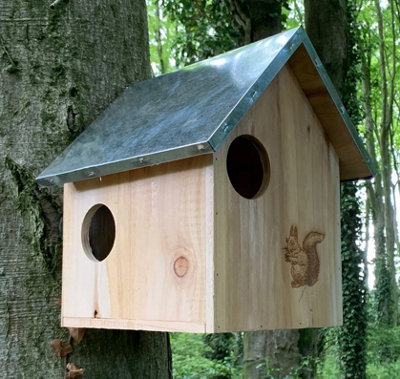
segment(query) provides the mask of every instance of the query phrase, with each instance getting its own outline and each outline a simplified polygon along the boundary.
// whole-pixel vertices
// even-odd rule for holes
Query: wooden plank
[[[308,54],[304,46],[300,46],[289,60],[289,64],[301,87],[309,101],[314,111],[323,127],[339,158],[340,164],[340,180],[347,180],[371,177],[371,174],[354,141],[324,84]]]
[[[315,327],[341,324],[341,285],[339,203],[339,164],[337,154],[328,140],[320,123],[290,68],[285,67],[274,80],[216,154],[214,159],[215,175],[215,221],[215,262],[215,330],[219,332],[245,330]],[[237,137],[244,134],[255,136],[263,145],[268,153],[270,164],[270,180],[268,188],[259,197],[249,200],[239,195],[231,185],[226,168],[226,161],[229,145]],[[304,246],[303,241],[310,231],[322,234],[324,239],[316,245],[320,271],[314,270],[314,284],[299,286],[291,273],[292,264],[285,260],[284,246],[292,228],[293,234],[296,226],[299,253],[311,250],[310,246]],[[307,257],[307,268],[311,267],[312,259]],[[312,280],[305,276],[304,282]]]
[[[206,283],[205,296],[206,326],[205,332],[210,333],[214,333],[214,167],[210,164],[205,168],[206,182],[205,181],[206,189],[206,209],[205,218],[207,237],[205,254],[205,285]]]
[[[201,333],[205,333],[205,327],[204,323],[183,322],[179,322],[160,320],[162,321],[146,320],[120,319],[92,318],[62,317],[62,327],[83,328],[117,329],[126,330],[136,330],[159,331],[178,332]]]
[[[211,261],[213,234],[212,219],[209,213],[212,208],[213,184],[212,155],[205,155],[197,157],[80,182],[66,184],[64,188],[64,220],[63,291],[62,312],[65,326],[73,318],[82,318],[82,323],[87,323],[87,327],[104,324],[97,320],[106,320],[104,325],[118,325],[117,320],[145,320],[138,322],[127,322],[129,326],[154,329],[154,324],[166,331],[173,323],[193,324],[193,328],[205,330],[206,318],[206,309],[212,313],[212,305],[206,303],[206,292],[211,293],[212,280],[206,284],[211,274],[205,270],[213,270]],[[81,243],[81,227],[86,213],[96,204],[105,204],[114,215],[116,235],[112,251],[104,261],[96,262],[88,258]],[[185,330],[192,328],[185,326]]]

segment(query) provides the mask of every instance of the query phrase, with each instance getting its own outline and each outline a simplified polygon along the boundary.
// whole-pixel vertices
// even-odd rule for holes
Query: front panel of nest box
[[[206,216],[212,197],[212,156],[202,156],[74,183],[66,184],[64,188],[64,230],[62,320],[64,326],[156,330],[205,331],[205,320],[206,256],[210,251],[212,220]]]

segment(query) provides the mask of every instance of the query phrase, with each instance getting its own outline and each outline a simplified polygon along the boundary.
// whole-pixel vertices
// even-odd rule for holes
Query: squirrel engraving
[[[312,286],[318,281],[320,263],[317,250],[316,245],[324,240],[325,235],[321,233],[313,231],[307,234],[303,242],[303,246],[301,247],[298,241],[298,233],[296,225],[292,225],[290,229],[290,233],[288,238],[286,238],[286,246],[282,249],[285,253],[285,261],[291,264],[291,270],[290,270],[292,278],[291,286],[294,288],[298,288],[305,285]]]

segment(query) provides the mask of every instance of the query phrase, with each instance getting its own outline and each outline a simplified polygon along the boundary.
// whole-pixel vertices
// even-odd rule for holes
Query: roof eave
[[[346,158],[339,145],[332,136],[323,119],[319,113],[316,105],[311,100],[310,102],[312,106],[334,147],[339,157],[341,175],[340,180],[345,181],[370,178],[376,174],[376,169],[365,148],[333,84],[328,75],[309,38],[302,27],[299,27],[286,44],[260,77],[240,100],[234,108],[227,116],[216,131],[209,140],[209,142],[215,152],[218,149],[225,139],[251,107],[280,71],[289,62],[302,88],[306,95],[310,100],[310,95],[307,90],[304,80],[301,80],[298,68],[294,63],[293,57],[304,48],[308,57],[308,68],[313,68],[323,84],[324,88],[332,103],[330,107],[342,121],[343,125],[338,125],[341,129],[342,134],[348,133],[354,148],[353,151],[356,162],[349,162]]]
[[[48,186],[61,185],[70,182],[74,182],[113,174],[120,172],[131,170],[133,168],[140,168],[191,157],[200,155],[213,153],[213,149],[207,141],[202,142],[204,143],[198,143],[181,147],[178,149],[165,150],[158,153],[145,156],[134,157],[98,165],[86,167],[75,171],[65,172],[61,172],[55,175],[39,175],[36,179],[39,184],[43,186]]]
[[[376,175],[376,167],[364,147],[364,144],[352,122],[351,119],[322,63],[306,33],[302,30],[303,38],[302,45],[306,51],[309,58],[307,64],[315,70],[323,84],[326,92],[325,97],[325,102],[330,98],[329,104],[318,104],[318,95],[322,99],[324,95],[322,92],[316,93],[323,88],[313,90],[307,87],[306,80],[301,78],[301,71],[305,69],[296,65],[296,55],[302,53],[301,45],[292,56],[289,63],[312,106],[315,112],[326,132],[339,157],[340,165],[340,177],[341,181],[347,181],[361,179],[367,179]],[[354,147],[353,152],[353,156],[349,158],[347,150],[349,146],[340,146],[340,141],[335,140],[333,128],[328,126],[329,116],[323,116],[324,111],[328,115],[327,111],[330,107],[333,113],[333,109],[344,125],[338,122],[333,126],[338,129],[342,129],[342,136],[347,132]],[[313,75],[313,73],[308,72],[307,75]]]

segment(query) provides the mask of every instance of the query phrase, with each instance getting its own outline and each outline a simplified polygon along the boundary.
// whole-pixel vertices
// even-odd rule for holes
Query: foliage
[[[342,266],[343,288],[343,327],[338,330],[339,356],[343,376],[351,378],[355,377],[360,378],[365,377],[366,358],[365,353],[366,338],[365,333],[366,325],[367,321],[365,307],[366,287],[360,272],[361,270],[360,264],[363,262],[363,254],[357,246],[357,239],[361,228],[359,205],[356,195],[357,189],[355,185],[351,183],[346,183],[341,186],[342,234]]]
[[[357,14],[357,25],[359,29],[359,40],[360,46],[364,55],[371,54],[371,60],[369,68],[371,80],[371,93],[372,117],[377,127],[382,120],[382,103],[384,100],[382,92],[382,80],[380,64],[382,58],[379,54],[379,38],[376,8],[373,1],[362,0],[360,8]],[[392,11],[387,1],[384,1],[381,9],[382,13],[383,29],[385,48],[385,57],[389,75],[388,81],[394,80],[395,94],[398,94],[400,90],[400,82],[397,80],[400,72],[400,62],[395,54],[398,53],[395,48],[398,44],[397,40],[400,33],[400,6],[395,7]],[[394,100],[393,135],[395,146],[400,147],[400,120],[399,116],[400,112],[400,102],[395,98]],[[379,139],[375,138],[376,144],[379,144]],[[399,155],[399,150],[397,149],[396,155]]]
[[[398,360],[400,365],[400,327],[391,328],[383,327],[378,327],[375,323],[369,328],[368,339],[368,362],[373,363],[377,365],[388,363],[394,363]]]
[[[151,43],[151,54],[154,62],[160,62],[155,50],[165,45],[165,50],[169,50],[172,54],[175,66],[180,67],[229,51],[251,41],[251,30],[261,13],[255,4],[250,5],[247,1],[243,0],[234,1],[230,0],[147,0],[149,11],[149,24]],[[284,9],[281,18],[284,22],[290,14],[289,1],[285,0],[271,0],[269,6]],[[160,2],[162,6],[162,18],[160,23],[154,15],[156,7]],[[163,37],[157,43],[157,29]],[[263,9],[266,5],[261,1],[257,6]],[[272,18],[276,16],[275,12],[267,15]],[[297,10],[301,8],[292,0]],[[174,38],[172,43],[168,35]],[[251,7],[255,7],[253,13]],[[295,22],[291,23],[296,27]]]
[[[366,301],[366,285],[363,270],[365,266],[364,255],[357,244],[361,235],[360,200],[357,195],[357,186],[352,183],[343,183],[341,187],[341,230],[342,242],[341,257],[342,261],[343,327],[338,329],[337,337],[338,341],[338,352],[342,376],[348,378],[362,378],[366,376],[366,330],[367,324]],[[360,79],[360,58],[356,43],[357,39],[357,26],[355,22],[355,10],[351,1],[346,1],[346,30],[347,48],[344,66],[345,77],[343,78],[342,99],[353,122],[357,125],[361,120],[360,104],[357,94],[356,82]]]
[[[367,376],[368,378],[391,379],[399,376],[400,374],[400,360],[398,360],[398,361],[385,364],[369,364],[367,367]]]
[[[173,21],[165,15],[165,12],[161,5],[161,0],[147,0],[148,20],[149,35],[150,53],[153,72],[156,74],[163,74],[172,70],[177,64],[173,57],[177,54],[175,50],[176,42],[181,33],[176,22]]]
[[[231,354],[232,351],[235,351],[235,356],[237,357],[237,361],[241,359],[243,352],[243,339],[242,333],[219,333],[217,334],[205,334],[203,337],[204,342],[211,350],[210,352],[206,352],[205,355],[207,358],[218,361],[222,361]]]
[[[286,3],[286,6],[283,7],[282,12],[284,15],[284,25],[285,29],[291,29],[300,26],[305,26],[304,13],[304,0],[298,1],[300,0],[291,0]]]
[[[239,40],[240,34],[237,25],[233,22],[230,14],[229,1],[214,1],[198,0],[194,1],[184,0],[177,1],[173,0],[147,0],[149,25],[150,51],[153,69],[156,74],[168,72],[175,68],[179,68],[203,59],[214,56],[239,46]]]
[[[162,0],[164,8],[170,19],[178,25],[179,33],[174,44],[176,53],[175,58],[178,65],[187,65],[195,62],[199,60],[214,56],[237,47],[240,36],[238,25],[232,22],[232,18],[230,12],[229,1],[189,0]]]
[[[240,378],[240,368],[237,363],[237,359],[234,355],[234,349],[222,349],[223,353],[217,356],[221,359],[216,360],[212,359],[215,355],[215,351],[208,345],[204,343],[204,336],[200,334],[176,333],[171,334],[171,344],[173,355],[173,373],[174,378],[190,379],[199,378]]]
[[[390,379],[400,376],[400,328],[383,328],[376,325],[368,328],[367,361],[366,376],[370,378]],[[317,378],[322,379],[340,378],[340,365],[338,359],[337,339],[335,329],[328,329],[325,347],[318,369]],[[374,306],[370,305],[371,311]]]
[[[322,379],[335,378],[340,377],[340,363],[338,359],[339,353],[337,337],[338,339],[338,328],[330,328],[328,329],[324,329],[324,346],[322,351],[320,354],[320,359],[317,370],[317,377]]]
[[[400,196],[398,163],[399,157],[399,103],[396,99],[400,90],[399,81],[400,65],[398,57],[398,38],[400,31],[400,8],[397,1],[392,0],[382,1],[375,0],[371,1],[363,0],[360,4],[357,19],[359,30],[359,43],[362,56],[362,86],[360,86],[365,114],[365,126],[368,150],[379,171],[373,183],[367,185],[368,203],[368,210],[372,214],[376,255],[375,268],[376,284],[376,311],[377,317],[382,324],[391,325],[397,325],[397,313],[398,291],[396,283],[396,255],[399,251],[398,240],[398,233],[396,225],[394,203],[396,189],[392,182],[394,171],[397,177],[397,191]]]
[[[371,378],[391,378],[400,376],[400,327],[383,326],[376,318],[376,312],[377,306],[373,303],[378,300],[376,296],[370,296],[368,300],[368,307],[367,305],[369,322],[368,333],[367,356],[368,365],[367,368],[367,376]]]

